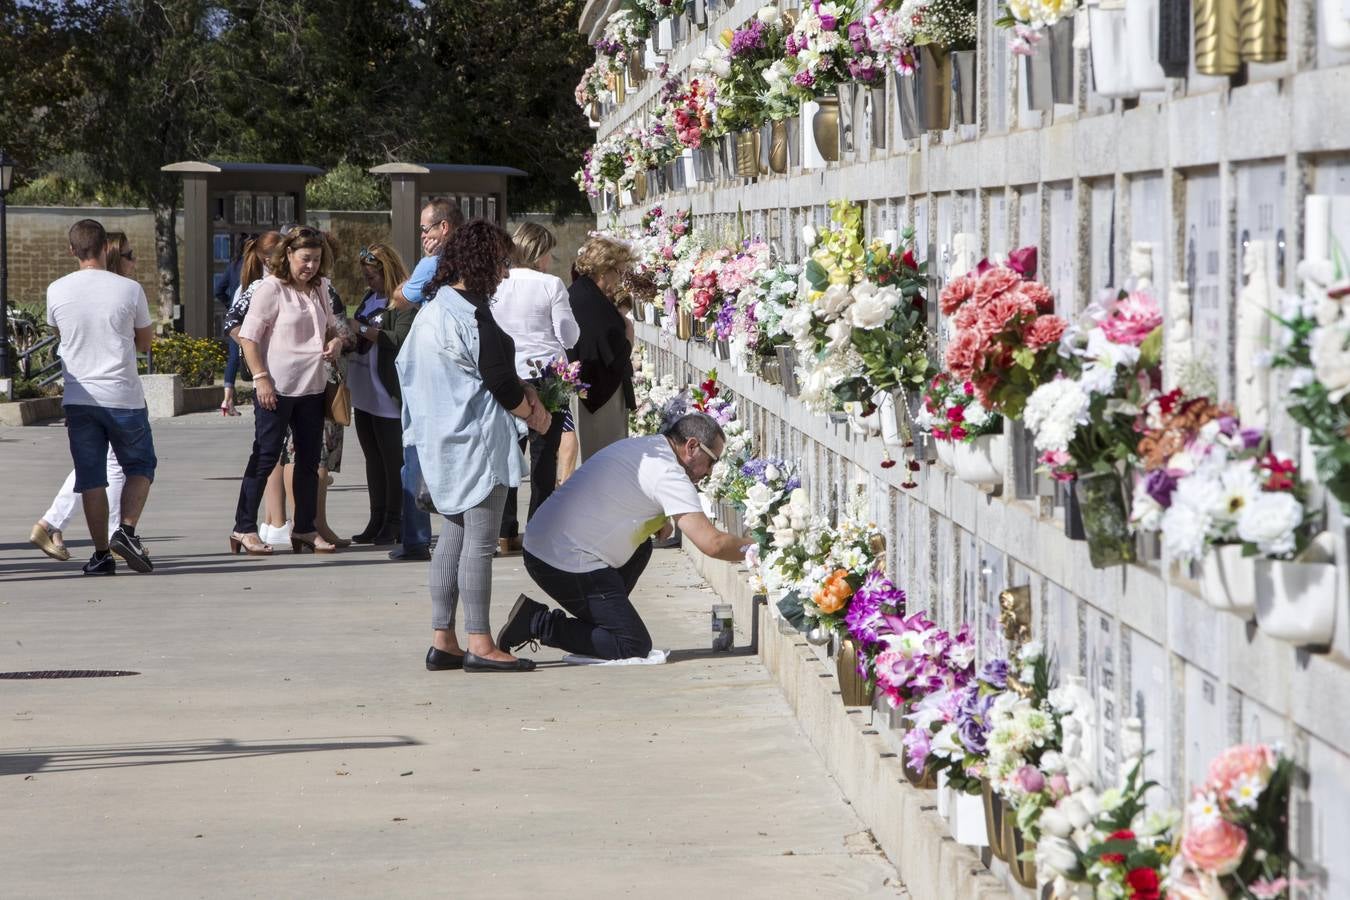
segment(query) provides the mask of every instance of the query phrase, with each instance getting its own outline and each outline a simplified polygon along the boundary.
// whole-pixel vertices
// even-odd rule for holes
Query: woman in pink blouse
[[[230,541],[232,551],[260,555],[272,554],[272,548],[258,538],[256,520],[265,485],[281,454],[287,426],[292,430],[295,453],[293,487],[295,506],[291,541],[293,551],[332,552],[337,548],[317,534],[314,523],[318,489],[318,469],[324,426],[326,375],[323,362],[337,359],[343,346],[331,308],[320,281],[332,269],[332,255],[320,231],[308,228],[295,229],[275,247],[270,263],[271,272],[255,291],[237,338],[253,376],[255,392],[255,441],[241,484],[235,524]]]

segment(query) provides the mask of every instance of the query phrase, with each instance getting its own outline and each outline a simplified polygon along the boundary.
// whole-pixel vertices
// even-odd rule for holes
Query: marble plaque
[[[1081,250],[1077,236],[1076,213],[1073,188],[1070,182],[1046,187],[1049,197],[1049,224],[1048,271],[1043,276],[1054,293],[1056,310],[1062,313],[1078,312],[1084,305],[1077,296],[1076,283],[1077,260]]]
[[[1127,659],[1126,674],[1128,678],[1125,703],[1125,715],[1139,719],[1142,725],[1143,748],[1145,752],[1144,775],[1160,785],[1170,785],[1168,766],[1170,755],[1170,706],[1169,663],[1165,647],[1130,629],[1122,629],[1122,653]],[[1128,773],[1119,770],[1119,778]]]
[[[952,628],[956,623],[976,621],[980,583],[980,573],[981,563],[975,539],[971,533],[959,530],[961,578],[961,588]]]
[[[1183,790],[1189,791],[1205,782],[1210,761],[1228,746],[1228,735],[1225,694],[1218,680],[1203,670],[1188,663],[1184,667],[1183,709],[1184,735],[1184,775]]]
[[[953,232],[965,232],[978,235],[979,231],[978,204],[976,196],[973,191],[954,194],[954,215]]]
[[[1005,259],[1009,250],[1008,217],[1008,203],[1005,191],[1000,190],[990,194],[988,200],[988,208],[989,224],[987,252],[991,258]]]
[[[1192,301],[1192,327],[1197,355],[1210,348],[1210,362],[1218,381],[1220,398],[1227,400],[1233,395],[1227,354],[1221,351],[1228,346],[1230,331],[1229,312],[1221,295],[1223,223],[1220,182],[1217,173],[1188,177],[1186,185],[1184,256],[1184,278],[1191,287]]]
[[[928,259],[928,245],[930,237],[929,230],[929,202],[925,199],[916,199],[913,203],[915,242],[915,254],[918,261],[922,262]]]
[[[1091,190],[1091,245],[1089,249],[1091,270],[1090,298],[1103,289],[1116,286],[1115,259],[1115,197],[1114,182],[1110,180],[1101,180],[1093,183]]]
[[[979,88],[987,97],[988,132],[992,134],[1002,133],[1008,130],[1009,71],[1013,61],[1020,59],[1008,50],[1009,29],[995,25],[994,21],[1002,15],[1001,4],[986,4],[984,8],[987,12],[986,21],[981,23],[982,36],[979,42],[988,47],[987,86]]]
[[[1117,756],[1120,712],[1118,706],[1119,662],[1117,656],[1117,624],[1113,618],[1089,606],[1086,611],[1087,686],[1097,699],[1098,736],[1097,745],[1097,760],[1099,772],[1114,771]]]
[[[1009,250],[1032,246],[1039,248],[1041,244],[1041,198],[1036,186],[1027,186],[1018,193],[1018,236],[1014,246],[1010,246]]]
[[[1153,264],[1156,279],[1169,270],[1165,263],[1166,257],[1167,231],[1170,215],[1167,203],[1164,179],[1161,174],[1132,176],[1129,183],[1130,221],[1130,241],[1135,242],[1146,242],[1163,249],[1160,259],[1156,248]],[[1122,281],[1125,273],[1120,273]]]
[[[937,534],[936,581],[931,592],[928,607],[933,613],[933,618],[942,623],[951,622],[955,614],[956,599],[959,594],[958,577],[957,542],[955,538],[955,526],[951,519],[940,516],[937,521]]]
[[[1350,846],[1350,760],[1343,751],[1311,737],[1308,742],[1307,770],[1312,774],[1306,793],[1312,800],[1298,802],[1297,825],[1291,839],[1291,851],[1304,863],[1324,870],[1326,874],[1325,889],[1319,894],[1305,895],[1329,898],[1350,897],[1350,855],[1344,851]]]
[[[1071,593],[1062,586],[1046,581],[1043,593],[1043,612],[1038,623],[1033,623],[1033,631],[1045,646],[1056,648],[1056,663],[1061,676],[1069,674],[1084,675],[1079,649],[1077,621],[1077,604]]]
[[[1004,555],[986,542],[980,542],[979,599],[980,618],[976,624],[979,654],[976,660],[980,663],[998,657],[1007,657],[1008,646],[999,623],[1000,606],[999,593],[1006,587]]]

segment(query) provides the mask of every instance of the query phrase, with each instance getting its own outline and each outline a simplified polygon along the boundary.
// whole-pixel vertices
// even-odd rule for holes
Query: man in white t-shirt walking
[[[85,575],[110,575],[116,572],[113,550],[136,572],[151,572],[154,566],[135,532],[157,465],[142,385],[137,371],[136,354],[150,349],[153,334],[147,299],[139,283],[105,270],[106,231],[99,222],[84,218],[69,229],[70,250],[79,262],[79,269],[49,285],[47,293],[47,321],[59,335],[64,384],[63,406],[76,476],[74,490],[80,494],[95,552],[84,568]],[[121,522],[110,538],[108,534],[107,456],[110,446],[126,477],[121,498]]]
[[[619,440],[586,461],[536,512],[524,540],[525,569],[540,587],[564,609],[555,610],[521,595],[497,638],[497,645],[505,651],[533,640],[575,654],[605,659],[646,657],[652,649],[652,639],[629,597],[652,554],[651,537],[669,535],[672,517],[686,536],[706,555],[728,561],[739,561],[753,540],[719,531],[704,514],[695,485],[706,477],[720,457],[726,439],[719,425],[711,417],[696,413],[681,417],[665,434]]]

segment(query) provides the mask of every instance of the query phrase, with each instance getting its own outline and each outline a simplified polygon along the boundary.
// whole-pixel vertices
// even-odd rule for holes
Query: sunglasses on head
[[[382,267],[382,264],[376,254],[367,247],[361,247],[358,252],[359,259],[361,263],[377,267]]]
[[[318,230],[310,227],[296,224],[292,224],[283,227],[279,233],[285,238],[297,237],[300,238],[309,238],[321,236]]]

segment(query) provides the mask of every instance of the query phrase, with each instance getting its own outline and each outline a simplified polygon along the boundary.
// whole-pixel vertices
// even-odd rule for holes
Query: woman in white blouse
[[[567,289],[562,280],[548,272],[552,265],[556,238],[546,227],[530,222],[520,224],[513,235],[515,258],[509,277],[500,283],[492,309],[493,319],[515,341],[517,374],[528,383],[537,375],[531,361],[545,364],[566,356],[566,351],[576,345],[579,329],[572,312]],[[554,416],[550,429],[544,434],[529,432],[531,495],[526,521],[553,491],[556,485],[558,449],[563,432],[573,430],[570,412]],[[503,553],[519,552],[521,545],[517,507],[517,491],[513,487],[508,495],[500,533],[499,550]]]

